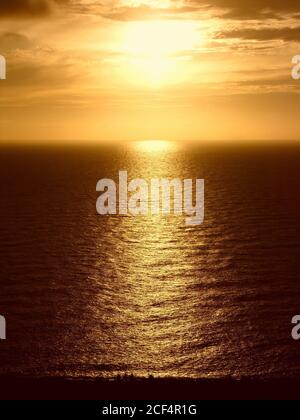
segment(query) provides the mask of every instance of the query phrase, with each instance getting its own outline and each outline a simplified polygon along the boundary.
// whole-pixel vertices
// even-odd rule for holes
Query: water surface
[[[0,213],[0,311],[7,319],[7,340],[0,343],[0,374],[9,373],[44,376],[85,377],[114,377],[128,373],[136,376],[179,377],[266,377],[287,376],[300,377],[300,346],[291,339],[291,318],[300,312],[300,280],[299,276],[300,246],[300,166],[300,146],[217,146],[193,145],[150,148],[131,145],[119,146],[2,147],[0,157],[1,200]],[[183,217],[143,217],[99,216],[96,212],[96,182],[102,178],[118,179],[118,170],[127,170],[130,178],[205,178],[205,222],[202,226],[186,227]]]

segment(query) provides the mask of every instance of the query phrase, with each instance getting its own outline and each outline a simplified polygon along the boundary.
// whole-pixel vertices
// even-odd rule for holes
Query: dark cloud
[[[16,49],[27,49],[31,47],[31,43],[29,39],[25,36],[21,34],[12,32],[7,32],[0,34],[0,51],[5,53]]]
[[[53,7],[60,5],[65,5],[69,0],[0,0],[0,18],[11,17],[35,17],[47,15],[53,10]]]
[[[299,14],[299,0],[186,0],[186,3],[195,6],[206,6],[210,8],[219,8],[225,11],[225,17],[240,19],[256,19],[264,17],[267,18],[280,18],[284,15],[289,14]]]
[[[253,29],[249,28],[239,29],[228,31],[222,32],[215,37],[223,39],[227,38],[236,39],[246,40],[269,41],[276,40],[300,42],[300,27],[289,28],[288,26],[283,28],[261,28]]]

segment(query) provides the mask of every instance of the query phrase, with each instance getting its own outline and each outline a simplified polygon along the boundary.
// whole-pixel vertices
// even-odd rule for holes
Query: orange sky
[[[78,140],[82,141],[155,139],[186,140],[300,140],[300,82],[291,78],[292,57],[300,53],[300,18],[298,2],[291,0],[283,2],[272,0],[102,0],[0,0],[0,54],[7,58],[7,81],[0,81],[0,142],[13,141]]]

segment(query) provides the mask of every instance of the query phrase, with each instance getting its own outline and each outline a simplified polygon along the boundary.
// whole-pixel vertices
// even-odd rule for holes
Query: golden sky
[[[43,0],[0,0],[0,54],[7,58],[7,81],[0,81],[0,141],[53,140],[81,141],[158,139],[181,140],[300,140],[300,82],[291,78],[292,57],[300,53],[300,9],[298,0]]]

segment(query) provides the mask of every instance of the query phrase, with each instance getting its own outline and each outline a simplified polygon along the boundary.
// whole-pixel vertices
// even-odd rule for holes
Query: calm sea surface
[[[7,341],[0,341],[0,373],[21,373],[26,375],[80,377],[112,377],[128,373],[136,376],[179,377],[273,377],[286,375],[300,378],[300,343],[291,339],[291,318],[300,312],[300,146],[174,146],[166,144],[153,150],[139,143],[128,146],[2,147],[0,151],[0,313],[7,319]],[[186,227],[183,216],[145,217],[99,216],[96,212],[96,182],[102,178],[118,179],[118,170],[127,170],[130,178],[205,178],[205,222],[202,226]]]

